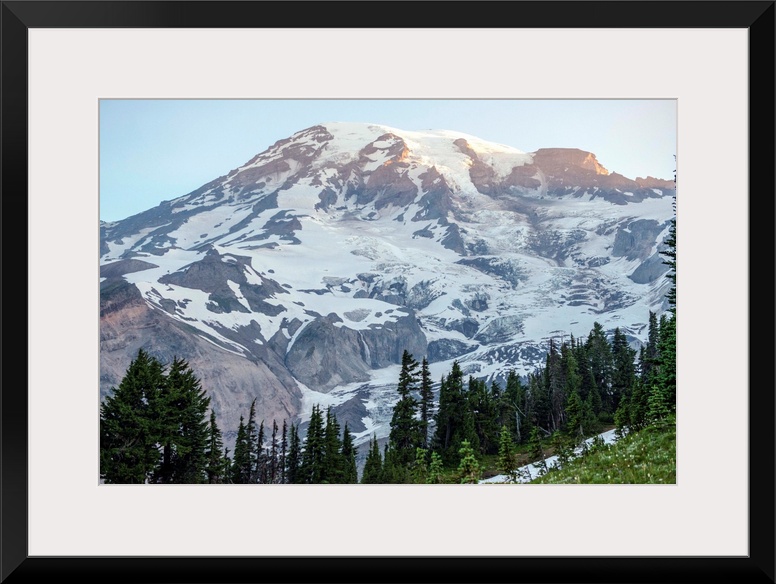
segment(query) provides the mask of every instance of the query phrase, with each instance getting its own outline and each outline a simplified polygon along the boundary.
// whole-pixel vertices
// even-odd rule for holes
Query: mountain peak
[[[562,170],[569,166],[577,167],[586,170],[591,171],[597,175],[608,175],[611,173],[600,164],[594,154],[590,152],[575,148],[542,148],[534,152],[534,161],[537,165],[550,172]]]
[[[439,375],[456,359],[468,375],[497,378],[514,368],[524,374],[543,360],[548,340],[569,332],[585,334],[596,321],[610,330],[616,326],[635,339],[644,336],[649,312],[663,308],[666,269],[659,252],[673,214],[674,184],[649,177],[638,182],[606,170],[591,152],[572,148],[544,148],[531,153],[452,130],[405,130],[372,123],[328,122],[309,127],[275,143],[246,164],[184,196],[119,222],[100,223],[101,303],[101,393],[118,383],[132,352],[145,345],[168,359],[181,355],[203,374],[202,384],[213,392],[222,427],[234,429],[255,397],[265,419],[302,419],[315,400],[333,404],[363,444],[375,429],[384,438],[388,427],[381,407],[393,396],[403,348],[430,361]]]

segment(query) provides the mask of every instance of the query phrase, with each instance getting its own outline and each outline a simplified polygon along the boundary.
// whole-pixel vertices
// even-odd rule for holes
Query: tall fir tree
[[[611,387],[613,400],[612,407],[616,410],[619,406],[620,401],[624,396],[629,396],[632,392],[636,377],[636,362],[635,364],[636,351],[630,347],[626,337],[618,326],[614,331],[612,341],[612,356],[613,362],[612,383]]]
[[[418,403],[413,394],[417,390],[418,382],[418,363],[408,351],[404,349],[397,390],[399,398],[393,409],[392,417],[390,423],[389,444],[391,463],[407,469],[414,461],[416,448],[422,446],[422,429],[421,422],[418,418]]]
[[[676,407],[676,317],[665,314],[661,316],[658,346],[658,362],[656,375],[652,385],[659,387],[671,411],[675,411]]]
[[[170,366],[163,383],[152,404],[159,430],[159,439],[162,450],[162,461],[154,473],[155,482],[165,483],[194,484],[206,482],[206,453],[208,442],[208,430],[207,411],[211,401],[186,360],[175,357]]]
[[[288,453],[286,459],[286,483],[293,484],[303,482],[300,470],[302,457],[302,447],[297,425],[291,423],[289,434],[289,438]]]
[[[258,427],[256,424],[256,399],[254,398],[251,403],[249,409],[248,418],[245,424],[246,440],[249,446],[248,451],[248,483],[259,483],[259,456],[260,452],[258,447],[259,439]]]
[[[279,483],[279,472],[278,468],[279,462],[279,450],[280,446],[278,440],[278,426],[276,420],[274,418],[273,423],[270,446],[269,459],[269,483],[274,484]]]
[[[354,438],[346,421],[343,431],[342,445],[340,454],[342,462],[342,483],[353,484],[358,483],[358,475],[356,458],[358,449],[354,443]]]
[[[421,366],[420,393],[420,427],[423,448],[427,448],[429,443],[429,428],[431,420],[431,412],[433,405],[433,386],[430,373],[428,360],[424,356]]]
[[[254,457],[255,459],[254,482],[266,485],[269,481],[269,456],[265,446],[265,431],[264,420],[262,420],[259,425],[256,433]]]
[[[369,444],[369,448],[362,473],[361,484],[377,484],[382,482],[382,458],[380,453],[376,436],[373,434]]]
[[[244,418],[241,414],[239,421],[232,459],[230,475],[230,482],[237,484],[247,484],[252,482],[252,469],[253,467],[251,454],[253,447],[252,443],[248,439]]]
[[[586,350],[595,387],[602,401],[601,412],[605,414],[613,416],[616,406],[614,402],[611,390],[612,380],[613,360],[611,347],[601,323],[594,322],[593,327],[588,336],[586,346]]]
[[[517,482],[517,460],[514,453],[512,436],[506,424],[501,427],[499,438],[498,467],[499,471],[507,477],[508,482],[512,483]]]
[[[312,409],[311,416],[305,439],[300,468],[301,482],[308,484],[319,484],[323,481],[324,471],[323,465],[325,454],[324,427],[323,415],[319,405],[315,404]]]
[[[205,470],[208,484],[217,484],[225,482],[226,467],[227,461],[224,455],[224,448],[222,432],[218,426],[215,411],[211,410],[209,419],[208,430],[208,445],[205,454],[206,461]]]
[[[131,362],[118,387],[111,388],[111,392],[100,405],[100,474],[105,483],[124,484],[135,484],[148,482],[159,462],[160,456],[158,445],[159,431],[151,408],[164,383],[164,369],[160,362],[144,350],[139,348],[137,355]]]
[[[439,407],[435,418],[435,434],[433,444],[433,450],[437,452],[446,466],[454,466],[459,459],[459,451],[464,440],[469,441],[471,447],[478,451],[479,443],[475,428],[473,415],[465,393],[463,379],[463,372],[458,361],[454,361],[448,376],[442,378],[440,389]]]
[[[327,409],[324,433],[324,441],[323,458],[321,462],[321,482],[333,484],[344,482],[344,462],[342,458],[342,443],[340,439],[340,426],[338,421],[330,406]]]
[[[278,481],[283,484],[287,483],[287,466],[288,444],[288,429],[287,420],[284,418],[282,429],[280,450],[279,469],[280,476]]]

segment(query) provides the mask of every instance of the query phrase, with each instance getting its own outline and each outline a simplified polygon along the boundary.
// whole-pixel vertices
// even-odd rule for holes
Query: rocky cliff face
[[[228,437],[256,397],[260,419],[304,421],[313,402],[330,404],[357,434],[357,444],[385,434],[403,349],[432,362],[435,381],[458,359],[467,374],[496,379],[511,368],[525,374],[541,361],[548,340],[560,334],[587,334],[596,320],[611,329],[618,325],[636,343],[646,332],[649,311],[665,310],[666,270],[659,253],[673,214],[673,182],[649,177],[632,180],[606,170],[591,153],[573,149],[542,149],[532,154],[452,132],[412,132],[366,124],[327,124],[308,128],[278,142],[243,165],[190,193],[118,222],[101,225],[101,396],[117,383],[140,347],[168,362],[176,355],[188,360],[201,379]]]

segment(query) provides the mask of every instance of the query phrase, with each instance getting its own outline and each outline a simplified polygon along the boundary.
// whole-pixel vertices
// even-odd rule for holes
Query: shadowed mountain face
[[[636,343],[645,339],[649,312],[664,312],[667,268],[659,255],[673,215],[674,182],[650,177],[630,179],[606,170],[592,153],[574,149],[542,149],[531,154],[450,131],[411,132],[368,124],[333,123],[311,127],[280,141],[236,169],[190,193],[122,221],[100,224],[101,317],[100,396],[116,385],[141,346],[166,363],[176,356],[187,359],[207,390],[228,440],[255,397],[259,419],[304,421],[313,403],[329,404],[345,418],[359,443],[385,435],[403,350],[407,349],[419,360],[427,355],[436,381],[458,360],[466,374],[497,379],[511,369],[526,374],[541,362],[549,338],[586,335],[597,321],[610,330],[619,327]]]

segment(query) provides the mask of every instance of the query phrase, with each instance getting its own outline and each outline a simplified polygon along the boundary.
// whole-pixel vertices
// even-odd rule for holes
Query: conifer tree
[[[538,427],[548,432],[551,425],[551,413],[550,400],[546,388],[544,371],[538,368],[533,373],[528,373],[528,390],[529,410],[531,413],[531,431],[534,427]]]
[[[233,484],[246,484],[251,482],[252,468],[252,461],[251,457],[252,445],[248,439],[244,418],[241,414],[239,421],[232,461],[230,477]]]
[[[441,458],[436,451],[432,451],[427,481],[428,484],[439,484],[443,482],[443,463]]]
[[[354,444],[354,439],[349,429],[348,423],[346,421],[343,432],[342,445],[340,456],[343,464],[342,483],[353,484],[358,483],[358,476],[356,458],[358,449]]]
[[[544,377],[545,391],[549,398],[550,412],[550,431],[553,432],[561,428],[565,421],[566,385],[566,375],[562,355],[555,346],[554,340],[550,340],[550,346],[546,360],[545,373]]]
[[[669,304],[669,310],[675,317],[676,313],[676,270],[677,266],[676,261],[676,217],[671,222],[668,236],[663,243],[667,248],[659,253],[667,258],[663,263],[669,266],[670,270],[666,277],[673,283],[666,296]]]
[[[461,484],[472,484],[476,483],[480,480],[482,473],[479,463],[476,457],[475,452],[468,440],[463,440],[459,449],[460,461],[458,468],[458,476]]]
[[[423,484],[427,482],[429,469],[428,468],[428,463],[427,458],[428,452],[425,448],[419,447],[416,450],[416,456],[412,468],[411,474],[412,482],[416,484]]]
[[[225,459],[222,433],[217,424],[215,411],[211,410],[209,419],[208,432],[208,446],[205,453],[206,461],[205,471],[207,476],[207,482],[211,484],[217,484],[225,481],[226,467],[227,460]]]
[[[100,405],[100,476],[106,483],[133,484],[148,482],[159,462],[158,429],[151,408],[159,393],[164,380],[164,367],[144,350],[140,349],[137,355],[131,362],[117,389],[111,387],[111,392]]]
[[[433,405],[433,390],[428,361],[425,356],[422,361],[421,369],[420,392],[420,418],[421,422],[420,429],[422,440],[422,444],[423,448],[427,448],[429,441],[429,427],[431,419],[431,409]]]
[[[583,441],[588,430],[586,427],[587,423],[585,408],[585,403],[580,397],[578,392],[574,391],[569,396],[566,408],[567,420],[567,433],[571,438],[575,445]]]
[[[388,484],[402,484],[410,482],[410,473],[411,465],[405,465],[399,458],[396,451],[390,447],[390,443],[384,444],[383,458],[382,456],[383,464],[381,482]]]
[[[643,349],[643,355],[640,365],[641,370],[640,373],[642,380],[648,388],[652,384],[654,368],[657,366],[658,356],[658,338],[659,332],[658,319],[655,312],[649,310],[648,327],[648,338],[646,346]]]
[[[290,428],[288,452],[286,459],[286,483],[293,484],[303,482],[300,470],[302,455],[302,451],[301,442],[298,431],[298,425],[292,424]]]
[[[210,401],[197,378],[186,361],[176,357],[171,364],[161,387],[152,403],[151,411],[155,414],[163,456],[160,464],[154,473],[155,481],[163,483],[191,484],[206,482],[206,451],[208,443],[208,423],[206,417]]]
[[[614,330],[612,342],[613,371],[612,376],[612,392],[613,400],[612,407],[616,410],[619,405],[620,400],[632,392],[636,377],[636,368],[635,361],[636,351],[630,348],[626,337],[618,327]]]
[[[321,461],[321,482],[334,484],[344,482],[344,462],[341,455],[342,445],[340,438],[340,426],[335,415],[330,406],[327,408],[326,423],[324,431],[324,440],[323,457]]]
[[[517,482],[517,461],[513,451],[513,444],[511,435],[507,425],[502,425],[499,437],[498,468],[500,472],[508,477],[508,482]]]
[[[613,415],[616,408],[613,399],[611,389],[613,362],[611,346],[600,323],[594,322],[593,328],[588,335],[586,350],[594,382],[602,403],[601,411],[607,414]]]
[[[370,441],[369,449],[363,470],[361,479],[361,483],[366,484],[377,484],[382,482],[382,458],[380,453],[376,436],[374,433]]]
[[[472,418],[474,429],[479,445],[479,452],[485,454],[494,454],[498,448],[498,428],[497,419],[498,411],[492,394],[489,390],[485,381],[470,376],[467,394],[468,406],[472,413]]]
[[[322,413],[318,404],[313,407],[305,441],[305,445],[303,450],[300,468],[301,482],[308,484],[321,484],[324,470],[323,465],[325,454],[324,430]]]
[[[251,483],[255,483],[259,482],[259,457],[260,453],[259,442],[259,435],[258,428],[256,424],[256,399],[254,398],[251,403],[249,409],[248,418],[245,425],[246,440],[248,444],[248,478],[247,482]]]
[[[265,435],[264,420],[262,420],[259,425],[256,435],[254,446],[254,455],[255,464],[253,478],[253,482],[264,484],[269,483],[268,475],[269,463],[267,451],[264,446],[265,442]]]
[[[510,370],[507,376],[506,385],[500,397],[498,425],[506,425],[514,442],[519,443],[526,439],[530,431],[529,425],[531,412],[526,403],[526,391],[518,375],[514,370]]]
[[[273,418],[273,423],[270,447],[269,460],[269,465],[268,482],[275,485],[279,480],[279,473],[278,469],[279,457],[278,426],[276,420]]]
[[[454,360],[449,376],[442,378],[439,406],[436,417],[436,425],[434,443],[434,450],[438,452],[445,465],[453,466],[458,459],[458,454],[463,440],[468,440],[472,448],[479,449],[479,442],[475,429],[473,416],[466,397],[463,385],[463,373],[458,362]]]
[[[546,472],[547,468],[545,457],[544,450],[538,427],[534,427],[531,432],[530,439],[529,437],[530,453],[531,459],[538,463],[541,468]]]
[[[282,484],[287,483],[287,466],[288,444],[287,432],[288,433],[287,421],[285,418],[283,422],[281,443],[280,450],[279,470],[280,474],[279,481]]]
[[[660,325],[658,347],[658,364],[656,368],[656,375],[652,385],[658,385],[662,390],[668,400],[670,409],[673,411],[676,407],[676,317],[665,314],[661,316]]]
[[[415,456],[415,449],[422,445],[422,427],[417,415],[418,404],[412,393],[417,390],[418,378],[418,363],[408,351],[404,350],[402,358],[402,363],[397,390],[399,398],[393,409],[393,414],[390,423],[389,446],[392,453],[391,463],[407,469],[413,463]]]

